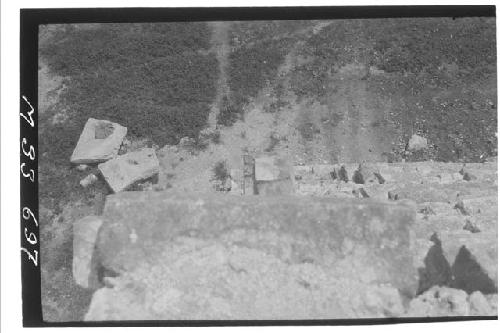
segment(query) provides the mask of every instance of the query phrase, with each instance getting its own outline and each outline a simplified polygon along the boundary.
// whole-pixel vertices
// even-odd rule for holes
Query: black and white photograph
[[[103,22],[50,23],[38,25],[37,78],[37,152],[38,216],[27,208],[21,212],[24,219],[38,217],[41,309],[45,323],[157,321],[245,321],[382,320],[497,319],[498,252],[497,93],[496,19],[493,15],[421,15],[361,17],[248,19]],[[23,142],[21,155],[29,156],[29,143]],[[24,263],[30,257],[29,249],[21,253]],[[21,100],[26,111],[30,100]],[[25,168],[20,177],[30,178]]]

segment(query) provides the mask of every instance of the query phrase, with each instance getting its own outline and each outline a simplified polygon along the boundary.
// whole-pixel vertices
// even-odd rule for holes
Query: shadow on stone
[[[461,289],[470,294],[475,291],[479,291],[485,294],[497,293],[497,288],[492,280],[484,271],[467,248],[462,245],[458,253],[451,269],[454,279],[451,286],[454,288]]]
[[[417,292],[417,295],[420,295],[435,285],[442,286],[449,286],[452,281],[452,270],[447,260],[444,255],[441,243],[436,234],[433,234],[430,239],[434,244],[429,250],[424,260],[425,267],[419,268],[418,272],[419,274],[419,284]]]

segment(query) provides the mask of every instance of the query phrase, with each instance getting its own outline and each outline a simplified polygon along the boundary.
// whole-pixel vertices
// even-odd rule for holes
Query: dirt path
[[[376,162],[384,160],[383,152],[391,152],[391,140],[393,130],[387,126],[387,111],[390,107],[387,102],[369,92],[366,76],[367,72],[364,65],[351,64],[340,69],[330,83],[330,88],[333,92],[328,99],[329,109],[333,111],[340,120],[329,134],[330,143],[333,147],[336,162]]]
[[[210,128],[216,128],[217,124],[217,118],[223,97],[229,95],[229,89],[227,81],[227,69],[229,64],[228,57],[230,52],[229,35],[230,22],[212,22],[210,24],[213,30],[212,35],[212,50],[215,54],[219,65],[219,75],[217,83],[217,93],[210,112],[208,122]]]

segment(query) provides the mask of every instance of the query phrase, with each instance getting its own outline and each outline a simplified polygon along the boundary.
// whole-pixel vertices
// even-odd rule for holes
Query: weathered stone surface
[[[293,180],[289,178],[284,179],[280,179],[272,181],[260,181],[256,182],[257,194],[262,195],[286,195],[293,194],[295,191]]]
[[[404,316],[411,317],[429,317],[452,316],[497,316],[497,306],[496,295],[491,295],[495,297],[486,297],[480,292],[474,292],[469,295],[462,290],[453,288],[434,286],[426,292],[410,302],[409,307]]]
[[[98,120],[93,118],[89,118],[83,129],[76,147],[73,152],[70,161],[77,164],[96,163],[107,161],[117,155],[121,144],[127,132],[127,128],[115,123],[105,120]]]
[[[224,195],[148,192],[125,192],[115,195],[108,196],[103,216],[105,223],[100,233],[98,247],[102,263],[110,269],[117,271],[134,269],[139,263],[154,257],[159,248],[177,236],[192,232],[208,238],[219,238],[224,232],[238,230],[262,230],[292,237],[300,246],[290,253],[279,248],[281,259],[294,261],[309,258],[317,262],[329,262],[350,261],[350,270],[360,263],[358,274],[367,275],[368,280],[391,283],[397,287],[414,291],[415,273],[411,261],[409,228],[414,219],[414,211],[406,206],[366,201],[361,202],[315,198],[281,197],[266,197],[256,196],[242,198]],[[253,245],[259,248],[273,246],[263,243]]]
[[[462,290],[444,287],[435,286],[424,293],[417,298],[413,299],[410,303],[409,309],[405,316],[412,317],[422,317],[455,316],[465,316],[470,315],[469,306],[467,299],[467,294]]]
[[[255,177],[256,181],[271,181],[291,178],[292,174],[292,168],[286,159],[278,156],[268,155],[270,156],[260,156],[255,159]]]
[[[469,295],[470,311],[471,315],[484,316],[495,316],[497,315],[496,311],[492,308],[490,304],[484,295],[480,291],[476,291]]]
[[[255,159],[250,155],[242,155],[243,167],[243,191],[242,191],[244,195],[252,195],[256,194],[255,175]]]
[[[89,174],[89,175],[85,177],[80,181],[80,185],[83,187],[86,187],[94,183],[98,179],[96,175],[94,174]]]
[[[414,212],[405,206],[372,202],[368,200],[361,202],[315,198],[246,196],[240,197],[218,194],[159,193],[125,192],[109,196],[103,217],[106,222],[101,229],[97,249],[101,263],[107,268],[121,273],[108,288],[100,289],[94,297],[85,320],[165,319],[304,319],[359,318],[401,316],[404,310],[401,294],[411,296],[416,290],[416,273],[411,262],[410,228],[414,218]]]
[[[88,216],[73,223],[73,261],[72,266],[74,279],[77,284],[85,288],[95,288],[99,287],[99,283],[97,279],[97,265],[96,258],[94,255],[94,251],[98,233],[103,221],[99,216]]]
[[[140,180],[146,179],[153,176],[159,172],[159,163],[153,148],[146,148],[139,151],[131,152],[117,157],[111,160],[101,164],[98,167],[107,182],[115,193],[125,190],[127,187]]]
[[[243,174],[242,170],[238,169],[231,169],[230,171],[231,187],[230,193],[233,194],[237,195],[241,195],[243,194],[244,182]]]
[[[496,198],[488,196],[464,200],[469,216],[464,216],[449,203],[426,203],[427,210],[420,209],[417,218],[417,222],[414,229],[419,253],[416,257],[423,258],[432,245],[426,241],[435,232],[442,246],[442,252],[452,270],[453,280],[451,286],[471,292],[478,290],[487,294],[497,291],[498,250],[497,245],[498,240],[497,221],[497,213]],[[471,232],[462,228],[467,219],[472,219],[475,225],[479,226],[480,232]],[[416,259],[415,263],[422,262]]]
[[[79,165],[75,168],[79,171],[85,171],[88,167],[89,166],[85,164],[81,164]]]
[[[413,151],[415,151],[427,148],[427,139],[418,135],[414,134],[410,139],[408,145],[409,149]]]

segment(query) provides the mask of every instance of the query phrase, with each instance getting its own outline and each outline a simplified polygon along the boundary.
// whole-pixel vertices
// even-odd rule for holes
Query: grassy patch
[[[57,31],[49,41],[41,46],[40,53],[54,73],[70,78],[68,88],[61,96],[61,104],[67,111],[69,120],[62,124],[54,124],[42,117],[40,127],[40,152],[43,156],[41,164],[41,195],[66,202],[69,192],[80,196],[82,191],[76,181],[80,176],[76,171],[70,168],[69,159],[85,123],[89,117],[117,122],[128,128],[128,135],[137,138],[151,138],[157,145],[177,144],[179,139],[186,136],[196,138],[207,121],[210,104],[215,96],[215,85],[218,68],[216,58],[212,55],[198,52],[209,48],[211,32],[206,23],[167,23],[145,24],[103,24],[94,29],[82,29],[69,25]],[[45,168],[44,158],[54,167]]]
[[[237,115],[226,118],[237,119],[238,115],[242,114],[244,105],[249,102],[250,98],[257,96],[261,89],[275,81],[279,68],[297,37],[292,34],[308,23],[300,21],[268,21],[262,22],[240,23],[236,25],[231,35],[232,44],[235,49],[230,55],[229,78],[228,82],[231,92],[231,107],[230,111]]]
[[[489,89],[496,78],[496,57],[495,20],[490,18],[467,18],[454,20],[450,18],[420,18],[416,19],[398,19],[340,20],[333,22],[319,33],[310,37],[300,52],[312,62],[296,67],[291,79],[292,89],[299,98],[311,98],[322,102],[336,91],[327,85],[331,75],[347,64],[358,63],[384,70],[385,75],[368,77],[366,82],[369,92],[396,102],[393,107],[390,121],[401,127],[406,136],[416,132],[424,134],[433,146],[426,155],[415,154],[406,159],[411,161],[430,159],[445,161],[461,161],[465,162],[480,161],[482,156],[496,155],[496,94]],[[373,123],[374,128],[383,124]]]

